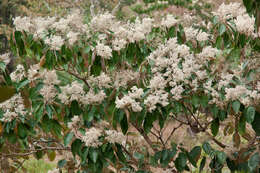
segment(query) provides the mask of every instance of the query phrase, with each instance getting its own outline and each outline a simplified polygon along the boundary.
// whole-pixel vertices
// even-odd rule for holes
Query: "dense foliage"
[[[187,15],[177,18],[172,15],[168,15],[158,21],[148,17],[125,22],[119,21],[110,13],[97,14],[87,23],[79,9],[63,18],[51,17],[15,17],[14,22],[15,30],[11,36],[10,43],[12,53],[19,57],[20,63],[12,74],[5,70],[9,60],[9,52],[0,56],[0,66],[4,79],[4,90],[11,98],[0,103],[0,158],[11,158],[12,162],[19,163],[19,159],[28,159],[31,154],[38,159],[46,155],[53,161],[57,153],[63,153],[64,158],[59,161],[56,169],[50,172],[59,172],[59,169],[65,169],[71,172],[104,172],[108,169],[113,172],[177,172],[210,169],[214,172],[221,172],[224,167],[233,171],[258,172],[260,157],[259,153],[260,117],[260,83],[259,79],[260,65],[259,57],[260,45],[260,34],[257,30],[254,17],[248,15],[245,8],[240,3],[232,3],[227,5],[223,4],[216,11],[207,14],[207,18],[202,21],[193,16]],[[172,135],[182,126],[187,126],[197,142],[192,148],[172,139]],[[225,136],[230,136],[232,141],[225,140]],[[164,133],[166,129],[170,130],[168,134]],[[72,157],[66,156],[70,152]],[[10,171],[14,171],[14,166]]]

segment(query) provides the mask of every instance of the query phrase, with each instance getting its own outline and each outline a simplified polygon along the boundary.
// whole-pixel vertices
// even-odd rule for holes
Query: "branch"
[[[178,124],[180,125],[174,128],[173,129],[167,139],[165,143],[166,144],[167,144],[169,140],[175,131],[183,125],[182,123],[180,124]]]
[[[137,124],[135,124],[131,122],[131,123],[135,128],[144,138],[147,143],[155,153],[159,150],[155,148],[153,148],[152,140],[151,142],[151,140],[148,136],[144,131],[144,130],[138,127]],[[130,114],[128,110],[126,109],[124,109],[125,114],[126,112],[127,117],[130,117]]]
[[[72,150],[68,147],[63,148],[55,147],[43,147],[45,148],[34,149],[30,149],[30,152],[24,153],[14,153],[8,154],[0,153],[0,157],[12,157],[23,156],[27,156],[35,153],[39,151],[54,150],[59,151],[64,150],[68,151]]]
[[[128,150],[123,146],[122,145],[123,150],[128,154],[131,159],[131,161],[132,159],[134,163],[137,167],[138,166],[138,162]]]
[[[219,141],[208,132],[205,133],[210,136],[213,141],[222,148],[224,148],[222,149],[226,148],[226,145],[222,143]]]
[[[152,130],[150,131],[152,135],[154,135],[157,139],[158,140],[162,143],[164,149],[165,148],[166,148],[165,142],[163,141],[162,136],[160,132],[159,132],[158,136],[157,134],[155,134]]]
[[[87,81],[86,79],[75,73],[69,70],[67,71],[63,69],[55,68],[55,70],[60,71],[64,71],[77,78],[81,80],[90,88],[90,86]]]

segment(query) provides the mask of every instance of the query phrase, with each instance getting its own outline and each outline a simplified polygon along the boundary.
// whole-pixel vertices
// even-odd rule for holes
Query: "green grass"
[[[38,160],[33,158],[28,160],[23,164],[23,166],[26,170],[27,173],[46,173],[50,170],[54,169],[56,166],[56,164],[55,163],[51,163],[47,162],[42,159]],[[21,169],[17,172],[22,173],[23,173],[23,172]]]

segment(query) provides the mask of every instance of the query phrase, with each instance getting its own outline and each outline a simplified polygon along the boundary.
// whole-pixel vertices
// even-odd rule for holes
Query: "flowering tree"
[[[10,75],[5,69],[8,53],[0,56],[0,66],[3,73],[6,86],[15,91],[13,96],[0,104],[1,159],[10,158],[17,163],[31,155],[40,158],[46,154],[52,161],[59,152],[71,153],[73,157],[69,159],[65,157],[58,162],[57,169],[49,172],[59,172],[59,169],[66,169],[70,172],[104,172],[108,169],[114,172],[182,172],[198,168],[201,172],[207,164],[213,172],[220,172],[226,166],[232,171],[241,170],[251,172],[259,170],[259,128],[260,116],[259,103],[260,99],[259,60],[253,56],[260,50],[259,35],[254,25],[255,19],[247,14],[245,8],[238,3],[223,4],[205,21],[198,25],[192,24],[193,17],[176,18],[170,14],[157,23],[151,17],[125,22],[117,21],[113,15],[106,13],[94,16],[89,23],[85,24],[81,12],[76,10],[64,18],[48,17],[18,17],[14,19],[15,30],[10,41],[12,52],[18,56],[21,62]],[[172,139],[172,135],[182,126],[188,126],[191,134],[204,136],[191,149]],[[233,137],[232,141],[218,139],[219,134]],[[167,127],[169,134],[163,133]],[[175,124],[171,125],[172,120]]]

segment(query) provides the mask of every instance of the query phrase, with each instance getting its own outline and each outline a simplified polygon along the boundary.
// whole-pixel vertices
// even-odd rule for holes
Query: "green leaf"
[[[74,141],[71,146],[71,150],[73,155],[75,156],[77,154],[81,153],[81,149],[82,143],[79,139],[78,139],[74,140]]]
[[[38,152],[34,153],[34,155],[37,160],[41,159],[44,155],[44,152],[42,151],[36,151]]]
[[[211,155],[213,151],[213,150],[208,142],[204,142],[202,146],[203,149],[206,154]]]
[[[232,160],[229,158],[226,159],[226,160],[228,168],[231,170],[229,171],[235,172],[233,171],[237,170],[237,166],[234,160]]]
[[[6,66],[7,65],[3,62],[0,62],[0,69],[4,72],[5,72]]]
[[[64,159],[60,160],[58,162],[58,168],[63,168],[65,165],[67,161]]]
[[[226,154],[223,152],[218,151],[217,154],[217,158],[219,163],[224,164],[226,162],[226,158],[227,158]]]
[[[200,164],[199,172],[201,173],[206,163],[206,159],[205,155],[202,159],[201,163]]]
[[[220,36],[218,36],[216,40],[216,46],[218,49],[222,49],[222,47],[224,43],[223,38]]]
[[[27,79],[26,79],[22,81],[21,81],[16,88],[18,91],[29,83],[31,82]]]
[[[187,158],[185,154],[185,153],[182,152],[180,153],[179,154],[174,163],[175,163],[175,165],[178,171],[180,171],[180,172],[184,170],[186,166]]]
[[[85,162],[87,158],[89,152],[89,148],[88,147],[84,147],[82,151],[81,158],[83,163],[84,162]]]
[[[134,152],[133,157],[138,160],[144,160],[144,155],[143,154],[138,152]]]
[[[119,123],[123,120],[124,116],[124,112],[120,109],[115,109],[113,116],[113,123],[112,123],[114,128],[118,127],[117,126],[117,123]]]
[[[52,120],[52,115],[53,113],[50,105],[46,104],[45,109],[50,120],[51,118]]]
[[[239,120],[238,126],[238,130],[241,135],[243,135],[245,133],[246,129],[246,120],[244,116],[241,116]]]
[[[18,127],[18,134],[21,139],[25,139],[27,136],[27,129],[25,125],[23,124],[19,124]]]
[[[89,45],[87,45],[84,50],[84,53],[87,54],[90,52],[91,48]]]
[[[172,159],[176,153],[176,151],[172,150],[174,151],[167,149],[167,150],[165,149],[161,151],[161,155],[160,162],[162,165],[162,167],[164,167],[168,166],[169,163]]]
[[[47,154],[49,161],[54,161],[56,157],[56,152],[54,151],[49,151]]]
[[[197,163],[200,157],[201,153],[201,147],[199,146],[195,146],[190,152],[188,155],[188,158],[191,163],[194,167],[197,167]]]
[[[153,122],[156,121],[157,117],[156,115],[149,113],[147,113],[147,114],[144,121],[144,126],[143,124],[145,133],[149,133],[151,129],[153,126]]]
[[[239,101],[235,101],[232,103],[232,107],[236,114],[239,112],[240,106],[240,102]]]
[[[211,131],[214,137],[215,136],[218,134],[219,128],[219,119],[217,118],[215,119],[214,119],[211,125]]]
[[[82,111],[77,101],[75,101],[75,100],[71,102],[71,111],[72,115],[79,115],[83,112]]]
[[[258,152],[257,152],[251,156],[248,162],[248,165],[252,173],[259,165],[260,163],[260,157]]]
[[[220,121],[224,121],[225,119],[226,117],[227,119],[227,112],[223,110],[220,110],[218,116],[218,117]]]
[[[64,138],[64,145],[67,146],[71,141],[74,135],[72,132],[68,133]]]
[[[254,120],[255,114],[255,108],[250,106],[250,107],[247,108],[245,117],[247,122],[251,124]]]
[[[257,136],[260,136],[260,124],[259,126],[260,122],[260,113],[258,112],[256,112],[254,120],[252,123],[252,127],[256,133]]]
[[[222,35],[226,30],[226,26],[224,24],[220,24],[219,29],[220,30],[218,30],[220,35]]]
[[[128,122],[126,114],[125,113],[121,122],[120,123],[121,129],[124,135],[125,133],[126,135],[128,128]]]
[[[89,153],[90,158],[95,164],[97,162],[98,156],[98,151],[95,149],[91,149]]]
[[[191,100],[192,104],[196,107],[198,107],[200,103],[200,100],[198,96],[194,95],[193,95]]]
[[[17,46],[19,54],[19,55],[23,55],[24,51],[24,43],[22,39],[22,32],[18,31],[15,31],[14,36],[15,34],[15,39]]]
[[[218,117],[219,110],[217,106],[215,104],[211,109],[211,110],[215,119],[216,118]]]

